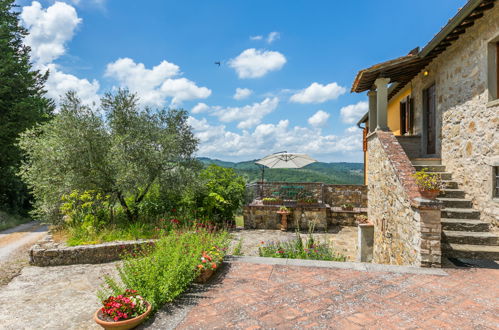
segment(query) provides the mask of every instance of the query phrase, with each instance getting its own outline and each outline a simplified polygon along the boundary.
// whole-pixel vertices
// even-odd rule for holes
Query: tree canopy
[[[153,185],[158,186],[160,191],[168,191],[182,184],[182,180],[189,180],[190,169],[197,167],[197,162],[193,156],[198,143],[187,122],[187,112],[183,110],[160,110],[140,109],[136,95],[126,90],[120,90],[114,94],[108,93],[102,98],[100,107],[95,109],[83,104],[74,92],[68,92],[61,105],[60,113],[52,120],[24,133],[19,144],[26,155],[21,171],[22,177],[32,190],[35,197],[36,214],[54,222],[60,219],[61,196],[75,190],[90,190],[104,193],[119,203],[130,221],[137,221],[139,206]]]
[[[20,133],[38,123],[50,118],[54,107],[52,101],[45,97],[44,83],[48,77],[48,73],[43,74],[33,69],[30,60],[30,48],[23,43],[23,39],[27,35],[27,31],[19,23],[19,13],[15,11],[14,0],[0,0],[0,156],[0,208],[12,211],[19,211],[29,206],[27,191],[21,180],[16,174],[22,158],[21,152],[16,145],[16,141]]]

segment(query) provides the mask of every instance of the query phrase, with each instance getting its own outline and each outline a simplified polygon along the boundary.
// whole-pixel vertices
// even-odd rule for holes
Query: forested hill
[[[343,162],[335,163],[330,163],[316,162],[300,169],[273,169],[265,168],[265,177],[266,181],[308,182],[320,182],[332,184],[363,184],[363,163],[347,163]],[[255,160],[240,162],[231,162],[202,157],[197,158],[205,165],[214,164],[224,167],[233,168],[241,175],[245,177],[250,182],[254,182],[260,179],[261,175],[261,168],[254,164]]]

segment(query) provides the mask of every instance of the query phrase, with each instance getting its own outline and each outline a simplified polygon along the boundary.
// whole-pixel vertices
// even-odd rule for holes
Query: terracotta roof
[[[352,85],[351,92],[355,92],[359,93],[371,89],[375,80],[381,77],[390,78],[391,82],[398,83],[397,87],[390,92],[389,99],[399,91],[430,63],[436,57],[445,50],[466,31],[467,28],[473,25],[475,20],[482,17],[484,11],[491,9],[494,5],[496,0],[469,0],[466,4],[448,23],[421,51],[414,50],[408,55],[384,62],[359,71]]]

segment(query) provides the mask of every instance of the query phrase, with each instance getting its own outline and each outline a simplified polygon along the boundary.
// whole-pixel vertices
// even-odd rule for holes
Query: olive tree
[[[152,185],[157,184],[166,190],[174,177],[177,185],[180,177],[188,177],[191,169],[199,166],[193,156],[198,143],[187,122],[187,113],[183,110],[161,110],[141,109],[138,102],[138,97],[127,90],[120,90],[115,93],[108,93],[102,98],[100,107],[96,109],[83,105],[74,92],[68,92],[61,106],[60,112],[53,120],[25,132],[21,137],[19,145],[26,155],[20,172],[21,176],[31,189],[35,197],[35,211],[38,216],[56,222],[60,217],[59,210],[61,196],[73,190],[94,190],[104,193],[117,201],[130,221],[137,221],[139,207]]]

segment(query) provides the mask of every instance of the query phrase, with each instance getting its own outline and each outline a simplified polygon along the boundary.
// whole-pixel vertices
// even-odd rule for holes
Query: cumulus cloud
[[[325,102],[329,100],[335,99],[346,92],[346,88],[340,86],[335,82],[325,85],[315,82],[308,87],[298,92],[291,96],[290,101],[297,103],[321,103]]]
[[[241,107],[229,107],[225,108],[219,107],[214,107],[212,114],[217,117],[222,122],[230,122],[239,121],[237,127],[241,129],[247,129],[259,124],[264,116],[274,111],[277,107],[279,103],[279,99],[276,97],[272,98],[266,98],[261,102],[256,102],[252,104]]]
[[[271,32],[270,32],[266,40],[269,45],[275,41],[280,38],[280,33],[275,31]]]
[[[193,107],[191,111],[192,113],[197,114],[204,112],[210,109],[210,108],[207,104],[200,102]]]
[[[312,116],[308,119],[308,123],[312,126],[317,127],[324,126],[331,115],[322,110],[319,110]]]
[[[49,70],[49,76],[45,85],[47,92],[47,96],[55,100],[58,105],[61,98],[67,91],[71,90],[75,91],[84,104],[91,105],[98,105],[100,102],[100,97],[98,93],[100,86],[99,82],[95,79],[91,81],[85,79],[81,79],[73,75],[65,73],[59,70],[55,64],[49,64],[49,65],[42,67],[42,71]]]
[[[251,89],[245,88],[236,88],[236,91],[233,97],[234,99],[239,100],[245,99],[251,95],[253,91]]]
[[[20,15],[22,25],[28,29],[29,33],[24,40],[25,44],[31,47],[31,57],[34,63],[34,67],[42,72],[49,71],[49,76],[45,86],[47,90],[47,95],[55,100],[56,104],[60,104],[60,99],[68,90],[74,90],[84,103],[91,105],[99,103],[99,98],[98,91],[100,86],[98,81],[78,78],[74,75],[63,72],[61,68],[56,64],[52,62],[67,52],[66,44],[73,38],[76,28],[83,21],[78,16],[76,10],[70,5],[60,2],[56,2],[44,10],[39,2],[33,1],[31,5],[23,7]]]
[[[257,78],[262,77],[268,73],[282,68],[286,62],[286,59],[284,55],[276,51],[262,50],[258,50],[254,48],[244,50],[240,55],[228,62],[229,66],[235,70],[239,78]]]
[[[331,134],[326,134],[319,128],[291,126],[289,120],[282,120],[275,124],[263,123],[256,126],[253,131],[248,130],[238,133],[230,131],[223,125],[212,125],[204,118],[199,120],[191,117],[189,121],[195,134],[200,140],[199,155],[225,159],[229,158],[244,159],[259,158],[273,152],[285,150],[323,156],[342,154],[341,159],[345,161],[345,156],[352,160],[360,160],[362,149],[362,137],[360,129],[354,134],[346,134],[342,137]]]
[[[166,98],[172,98],[172,104],[179,104],[186,100],[201,99],[208,98],[211,94],[211,90],[205,87],[199,87],[192,81],[185,78],[177,78],[180,73],[180,68],[176,65],[167,61],[162,61],[159,65],[155,66],[151,69],[147,69],[144,64],[136,62],[129,58],[121,58],[113,62],[108,64],[106,69],[105,76],[116,79],[122,87],[126,87],[140,95],[141,100],[144,104],[158,106],[164,106]]]
[[[33,1],[31,5],[23,7],[20,17],[24,26],[29,30],[29,34],[25,38],[25,44],[31,47],[31,54],[32,58],[36,64],[41,65],[47,64],[64,54],[66,50],[65,45],[68,41],[72,39],[76,28],[83,21],[78,16],[75,8],[63,2],[56,2],[51,6],[44,10],[38,1]]]
[[[358,103],[346,106],[340,109],[340,115],[344,123],[350,123],[348,124],[354,123],[360,119],[368,110],[368,102],[364,101],[363,101],[358,102]]]
[[[250,40],[256,41],[264,39],[263,38],[263,36],[261,35],[258,35],[254,36],[250,36]]]

